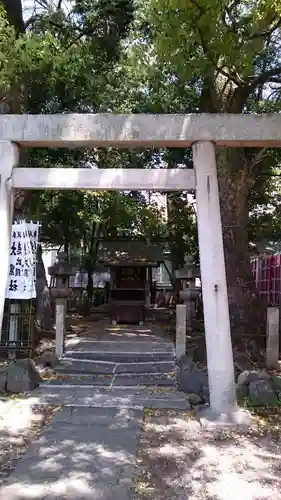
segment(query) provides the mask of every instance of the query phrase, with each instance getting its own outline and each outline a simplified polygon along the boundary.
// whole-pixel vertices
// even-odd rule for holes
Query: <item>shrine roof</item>
[[[159,265],[159,263],[164,261],[165,257],[165,249],[164,245],[154,245],[138,241],[131,241],[127,242],[114,242],[102,243],[99,252],[99,257],[98,261],[108,267],[125,266],[138,266],[155,267]]]

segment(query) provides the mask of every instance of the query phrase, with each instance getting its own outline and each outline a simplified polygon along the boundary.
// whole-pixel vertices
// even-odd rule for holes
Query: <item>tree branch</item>
[[[31,25],[39,19],[40,19],[40,15],[39,14],[35,14],[32,16],[26,21],[25,26],[24,25],[25,30]]]
[[[253,33],[249,38],[249,40],[257,38],[270,38],[270,37],[274,32],[277,29],[281,26],[281,18],[277,20],[277,21],[272,27],[272,28],[266,31],[256,32],[258,33]],[[273,18],[272,23],[274,20]]]
[[[229,10],[231,11],[236,7],[242,3],[242,0],[234,0],[230,6],[229,5]]]
[[[208,59],[213,65],[216,71],[226,78],[234,83],[238,86],[242,83],[237,77],[232,74],[230,74],[225,71],[220,67],[218,65],[212,56],[210,51],[209,50],[207,42],[204,39],[203,33],[199,25],[197,23],[197,28],[202,48],[205,55]],[[190,1],[194,2],[194,0]]]
[[[51,10],[50,5],[49,5],[47,0],[36,0],[36,3],[41,7],[49,11]]]
[[[268,148],[264,147],[256,154],[251,163],[249,166],[250,169],[252,169],[262,162],[267,156],[267,149]]]
[[[250,91],[252,92],[257,86],[262,85],[272,80],[272,78],[278,75],[281,75],[281,66],[276,67],[262,73],[256,77],[250,77],[248,81],[250,84]]]
[[[208,59],[213,65],[216,71],[226,78],[234,83],[239,86],[242,83],[237,76],[228,73],[218,66],[216,62],[212,56],[208,48],[208,43],[204,39],[203,33],[198,23],[202,16],[206,13],[208,9],[206,9],[199,4],[197,0],[190,0],[193,5],[198,9],[199,13],[197,20],[197,28],[202,48],[205,55]],[[234,0],[232,8],[240,3],[240,0]]]
[[[274,96],[277,94],[279,94],[281,90],[281,88],[271,88],[272,92],[269,94],[267,99],[268,99],[269,102],[273,97]]]
[[[206,9],[201,6],[196,0],[190,0],[192,4],[193,3],[196,6],[199,11],[200,15],[200,17],[203,16],[206,11]]]
[[[246,168],[252,179],[251,184],[254,185],[254,180],[255,172],[256,168],[260,166],[268,157],[268,150],[265,146],[264,148],[260,149],[250,161],[245,164]]]
[[[268,80],[268,83],[276,83],[280,84],[281,82],[281,78],[277,78],[278,77],[274,78],[270,78],[272,79]]]

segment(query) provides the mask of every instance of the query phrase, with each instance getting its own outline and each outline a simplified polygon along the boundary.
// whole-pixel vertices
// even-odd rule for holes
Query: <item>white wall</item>
[[[52,266],[53,266],[56,261],[58,251],[60,247],[61,246],[57,246],[51,247],[52,246],[45,247],[42,244],[42,258],[44,265],[46,273],[47,282],[49,287],[51,278],[49,274],[48,273],[48,268]]]
[[[169,275],[164,264],[162,262],[158,268],[153,268],[152,271],[152,280],[157,282],[157,287],[160,288],[172,288],[172,286],[170,280]],[[168,268],[172,274],[172,264],[170,260],[166,260],[165,263]]]

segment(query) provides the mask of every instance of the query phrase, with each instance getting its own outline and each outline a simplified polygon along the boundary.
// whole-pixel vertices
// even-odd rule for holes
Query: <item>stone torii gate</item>
[[[141,190],[177,190],[196,191],[201,273],[210,396],[210,408],[207,413],[207,418],[238,422],[245,421],[245,415],[237,409],[227,290],[215,154],[215,148],[220,146],[237,147],[281,147],[281,115],[236,115],[220,114],[172,115],[115,115],[109,114],[93,115],[66,114],[62,115],[0,115],[0,226],[1,230],[0,261],[2,281],[0,288],[0,323],[3,318],[6,282],[8,273],[10,235],[13,215],[13,193],[15,189],[46,189]],[[142,147],[192,147],[194,170],[176,170],[158,169],[154,170],[128,169],[74,169],[44,168],[17,168],[20,147],[65,147],[76,148],[96,146],[125,148]]]

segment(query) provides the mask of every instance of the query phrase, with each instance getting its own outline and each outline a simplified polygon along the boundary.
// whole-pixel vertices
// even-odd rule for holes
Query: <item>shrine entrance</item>
[[[6,282],[8,271],[11,228],[13,216],[13,194],[15,189],[72,189],[115,190],[196,191],[197,214],[204,316],[210,396],[210,413],[219,417],[227,414],[232,422],[239,420],[241,412],[237,411],[225,268],[216,163],[216,147],[281,147],[281,115],[205,115],[131,115],[127,116],[106,114],[101,115],[0,115],[0,224],[1,230],[0,259],[2,282],[0,289],[0,322],[3,318]],[[141,147],[192,147],[194,169],[154,169],[150,170],[132,169],[67,169],[67,177],[62,168],[17,168],[20,148],[37,147],[98,147],[126,148]]]
[[[136,324],[143,325],[146,318],[146,312],[150,305],[149,300],[149,293],[152,286],[152,269],[157,268],[164,259],[164,249],[159,245],[148,244],[140,241],[132,241],[128,242],[116,241],[115,243],[105,242],[100,250],[100,256],[97,262],[110,270],[109,297],[109,308],[110,318],[113,325],[122,324]]]

